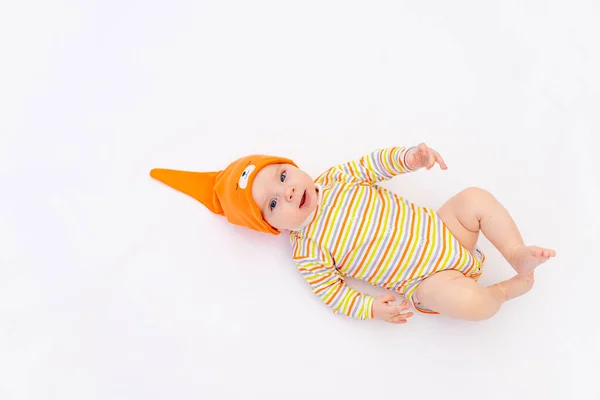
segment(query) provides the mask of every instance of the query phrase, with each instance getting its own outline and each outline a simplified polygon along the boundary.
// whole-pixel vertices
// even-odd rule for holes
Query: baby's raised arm
[[[397,176],[411,172],[423,167],[430,170],[437,162],[443,170],[448,169],[440,154],[423,143],[417,146],[407,147],[390,147],[375,150],[355,160],[340,164],[334,167],[343,173],[357,180],[371,183],[375,183],[391,179]]]
[[[389,147],[387,148],[377,149],[363,156],[356,160],[352,160],[338,165],[334,167],[344,173],[360,181],[371,183],[375,183],[387,180],[399,175],[411,172],[415,170],[409,166],[407,162],[407,157],[411,148],[407,147]]]

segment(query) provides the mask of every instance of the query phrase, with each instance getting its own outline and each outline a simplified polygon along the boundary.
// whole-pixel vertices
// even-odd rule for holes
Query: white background
[[[46,1],[3,0],[0,11],[0,399],[36,399],[599,399],[598,263],[600,171],[597,155],[600,101],[600,6],[594,1],[428,1]],[[156,167],[204,171],[220,169],[239,156],[257,152],[289,156],[315,177],[326,168],[380,147],[426,143],[443,154],[450,170],[421,171],[391,180],[386,186],[414,202],[436,208],[461,189],[477,185],[492,192],[512,213],[527,243],[555,248],[558,256],[538,269],[534,291],[506,305],[492,320],[469,324],[440,317],[416,315],[405,325],[353,320],[332,314],[310,291],[292,264],[287,236],[266,236],[227,224],[197,202],[149,178],[148,171]],[[480,240],[488,261],[481,282],[487,285],[512,276],[511,268],[484,238]],[[352,282],[354,286],[378,295],[380,291]]]

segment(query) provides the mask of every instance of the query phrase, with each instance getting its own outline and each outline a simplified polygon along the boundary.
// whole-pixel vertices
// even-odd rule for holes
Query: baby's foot
[[[534,270],[539,265],[547,261],[550,257],[554,257],[556,253],[551,249],[542,248],[537,246],[527,246],[523,245],[514,247],[509,250],[507,259],[512,266],[516,270],[518,274],[528,274]]]
[[[528,274],[518,274],[510,279],[497,284],[497,286],[505,293],[506,300],[510,300],[517,297],[521,296],[526,293],[530,291],[533,286],[534,282],[534,273],[532,272]]]

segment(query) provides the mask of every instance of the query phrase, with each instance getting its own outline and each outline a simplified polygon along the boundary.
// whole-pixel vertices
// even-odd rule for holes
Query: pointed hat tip
[[[153,178],[158,180],[162,180],[160,178],[165,175],[163,173],[167,171],[166,169],[160,168],[154,168],[150,170],[149,175]]]
[[[159,181],[176,190],[192,197],[202,203],[214,213],[222,214],[222,209],[219,202],[215,197],[214,189],[216,176],[218,175],[218,172],[196,172],[192,171],[158,168],[150,169],[150,176]]]

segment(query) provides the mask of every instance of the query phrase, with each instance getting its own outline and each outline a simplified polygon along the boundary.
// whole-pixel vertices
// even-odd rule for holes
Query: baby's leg
[[[437,213],[444,223],[460,243],[471,252],[477,241],[480,229],[487,239],[495,246],[519,274],[529,274],[539,265],[555,255],[554,250],[533,246],[526,246],[514,221],[506,209],[488,192],[482,189],[473,187],[464,190],[452,197],[439,209]]]
[[[498,312],[502,304],[506,301],[524,294],[530,290],[533,285],[533,273],[527,275],[519,274],[510,279],[488,287],[479,286],[473,279],[465,277],[461,272],[449,270],[439,272],[425,279],[419,286],[416,292],[417,299],[425,308],[435,311],[445,316],[471,321],[478,321],[488,319]]]

